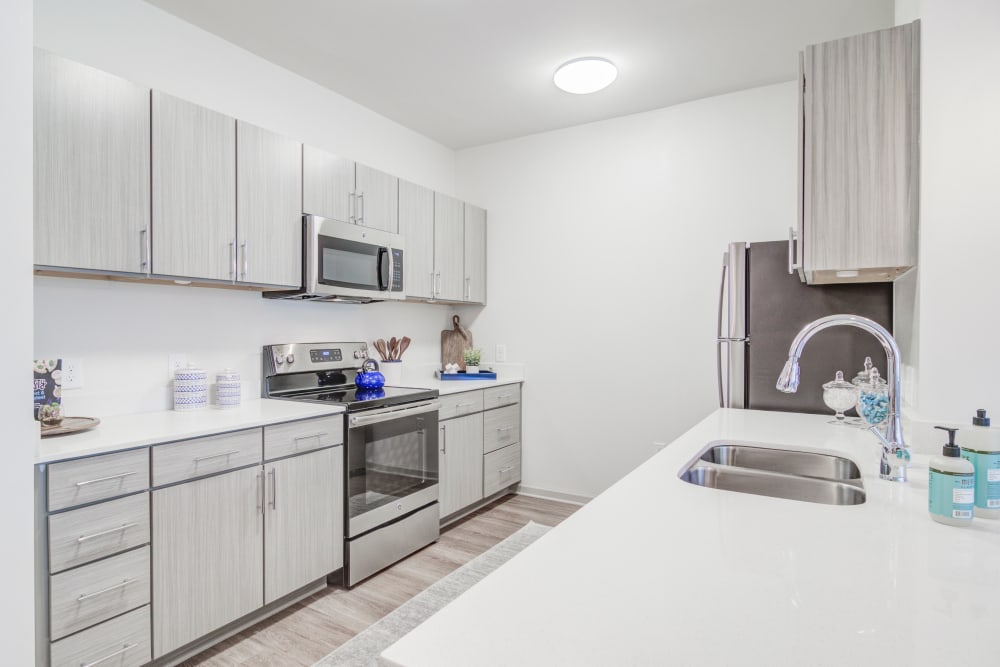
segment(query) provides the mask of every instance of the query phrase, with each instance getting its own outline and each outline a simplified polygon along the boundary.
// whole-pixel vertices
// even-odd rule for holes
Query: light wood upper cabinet
[[[152,97],[152,271],[157,275],[214,280],[234,280],[236,273],[236,131],[234,119],[208,109],[153,90]]]
[[[401,179],[399,183],[399,233],[405,238],[404,265],[404,290],[407,298],[415,298],[430,299],[434,297],[435,283],[434,258],[434,191]]]
[[[262,547],[264,524],[262,509],[262,467],[257,466],[153,491],[152,523],[153,627],[154,657],[160,657],[263,606],[264,554]]]
[[[236,121],[237,177],[237,281],[246,283],[293,287],[301,284],[302,214],[302,145],[298,142],[242,121]]]
[[[464,230],[464,268],[465,272],[464,301],[486,305],[486,211],[479,207],[466,203],[465,207]]]
[[[451,301],[461,301],[464,297],[464,205],[460,200],[435,192],[434,225],[434,257],[436,286],[435,298]]]
[[[148,235],[150,227],[150,89],[72,61],[36,49],[34,60],[34,259],[35,265],[112,272],[143,273],[148,272]]]
[[[802,272],[808,283],[891,281],[916,264],[917,248],[919,147],[919,22],[811,46],[805,50],[802,105],[801,236]]]
[[[483,413],[479,413],[440,422],[439,445],[440,507],[440,516],[445,517],[483,498]]]
[[[355,164],[352,160],[306,145],[303,148],[303,213],[315,215],[340,221],[354,223],[356,214],[354,194],[355,174]]]
[[[265,464],[266,493],[264,557],[265,565],[265,604],[272,602],[343,567],[343,449],[334,447]]]
[[[398,178],[360,163],[355,164],[356,175],[355,185],[356,201],[356,217],[359,224],[394,233],[398,233]]]

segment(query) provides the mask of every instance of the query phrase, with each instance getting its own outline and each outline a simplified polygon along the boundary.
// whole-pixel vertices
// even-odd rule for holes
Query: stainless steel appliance
[[[718,317],[717,359],[720,406],[727,407],[832,414],[823,402],[821,385],[833,378],[838,369],[849,379],[860,369],[866,356],[870,356],[885,376],[887,356],[880,343],[864,331],[849,327],[831,328],[817,334],[810,344],[810,364],[802,369],[800,390],[794,396],[777,391],[775,382],[788,359],[788,346],[806,324],[829,315],[847,313],[867,317],[892,332],[893,292],[892,283],[848,284],[812,286],[803,284],[790,265],[787,241],[756,243],[732,243],[724,255]]]
[[[369,354],[366,343],[273,344],[263,347],[263,397],[339,405],[345,406],[345,558],[344,581],[349,587],[422,547],[437,540],[439,533],[438,476],[438,391],[394,386],[368,391],[357,388],[352,379]]]
[[[291,290],[266,291],[262,295],[268,298],[366,303],[385,300],[405,299],[403,276],[404,244],[401,235],[312,215],[303,215],[303,272],[301,288]]]

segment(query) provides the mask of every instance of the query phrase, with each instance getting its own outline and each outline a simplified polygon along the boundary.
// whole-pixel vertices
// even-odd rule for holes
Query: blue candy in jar
[[[857,408],[858,413],[865,419],[868,424],[877,425],[887,420],[889,412],[888,386],[885,380],[881,379],[877,369],[872,369],[869,382],[858,383],[859,393]]]

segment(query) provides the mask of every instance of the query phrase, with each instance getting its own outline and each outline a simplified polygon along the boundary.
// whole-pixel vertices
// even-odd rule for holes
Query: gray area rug
[[[316,663],[319,667],[369,667],[378,665],[378,656],[391,645],[540,537],[551,529],[547,526],[531,522],[495,546],[436,582]]]

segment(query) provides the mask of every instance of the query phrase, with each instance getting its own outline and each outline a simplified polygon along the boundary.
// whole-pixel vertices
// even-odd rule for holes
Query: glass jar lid
[[[834,379],[822,385],[824,390],[835,389],[854,389],[855,385],[845,380],[843,372],[838,370],[835,375]]]

